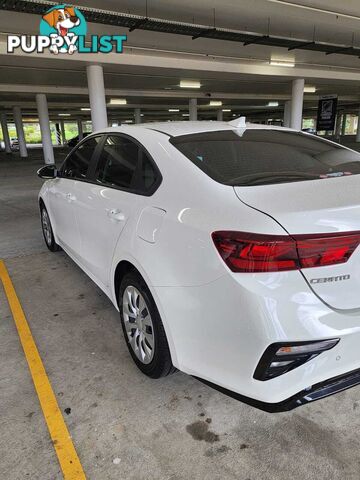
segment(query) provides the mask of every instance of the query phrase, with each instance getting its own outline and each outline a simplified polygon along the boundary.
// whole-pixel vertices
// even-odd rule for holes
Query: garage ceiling
[[[164,59],[177,59],[176,65],[180,66],[190,58],[213,65],[220,64],[218,69],[181,69],[168,66],[143,65],[108,61],[104,63],[105,82],[106,90],[126,93],[129,105],[118,109],[119,115],[136,106],[142,106],[145,110],[164,113],[169,105],[187,108],[188,97],[197,96],[205,114],[217,114],[206,110],[207,94],[223,101],[223,106],[243,112],[269,112],[266,99],[279,101],[278,111],[282,111],[284,102],[291,94],[291,81],[298,69],[307,72],[306,83],[317,88],[316,94],[305,96],[305,109],[316,109],[317,95],[336,93],[340,96],[340,106],[357,110],[360,99],[360,59],[349,55],[350,51],[329,55],[319,51],[295,49],[257,43],[245,46],[240,42],[203,38],[165,33],[137,29],[131,32],[126,28],[89,22],[89,34],[128,34],[125,53],[136,58],[149,54]],[[247,32],[248,38],[268,36],[287,37],[292,46],[300,39],[308,43],[314,39],[314,26],[316,42],[327,42],[360,48],[360,40],[356,34],[359,28],[358,0],[347,0],[345,5],[331,0],[295,1],[273,0],[196,0],[147,0],[147,16],[168,21],[208,26],[213,25],[215,8],[215,28]],[[51,87],[60,90],[58,95],[48,93],[50,110],[58,111],[60,107],[77,109],[80,103],[87,104],[85,62],[44,56],[8,55],[0,50],[0,102],[5,110],[9,110],[12,102],[24,102],[30,113],[35,110],[33,86]],[[7,33],[38,34],[39,14],[18,13],[4,10],[0,18],[0,39],[4,42]],[[135,16],[146,16],[145,0],[78,0],[76,6],[100,9]],[[295,62],[295,68],[280,69],[264,75],[252,74],[252,66],[267,70],[271,59]],[[201,81],[202,87],[197,91],[185,91],[179,88],[179,80],[186,78]],[[77,89],[75,93],[60,94],[62,86]],[[19,86],[19,91],[8,93],[1,86]],[[221,69],[222,62],[234,65],[233,72]],[[0,0],[0,6],[10,8],[10,0]],[[236,73],[236,65],[243,66],[241,72]],[[22,2],[16,1],[17,8],[21,9]],[[24,83],[28,88],[21,92]],[[30,6],[35,2],[23,2]],[[43,3],[43,11],[49,2]]]
[[[332,14],[330,9],[320,9],[313,6],[306,8],[306,4],[281,0],[265,0],[265,11],[269,10],[267,19],[266,30],[259,24],[260,31],[247,31],[247,27],[236,24],[236,29],[224,25],[228,23],[228,18],[233,18],[236,11],[233,2],[224,2],[221,6],[221,20],[217,17],[215,5],[212,9],[211,22],[208,17],[203,24],[196,21],[192,5],[188,6],[193,15],[192,21],[181,21],[154,17],[149,14],[149,6],[150,2],[146,1],[145,12],[139,15],[135,15],[127,12],[104,10],[102,2],[101,9],[88,6],[83,6],[82,12],[88,22],[108,26],[125,28],[132,32],[136,30],[144,30],[159,33],[188,36],[194,41],[204,37],[209,40],[228,41],[240,43],[244,46],[259,45],[278,47],[291,51],[300,49],[321,52],[327,54],[338,54],[359,57],[360,53],[360,47],[355,42],[355,24],[353,35],[349,38],[343,35],[340,43],[334,43],[334,31],[329,42],[328,37],[328,30],[325,37],[321,27],[317,29],[315,14],[322,23],[327,22],[322,17],[336,14],[336,19],[340,15],[342,19],[358,21],[359,17],[349,15],[335,9]],[[276,12],[278,6],[282,7],[281,15],[284,19],[284,10],[295,9],[299,13],[299,6],[308,13],[312,13],[311,22],[313,26],[312,36],[306,36],[308,25],[300,33],[298,38],[294,33],[298,32],[299,25],[291,31],[291,13],[289,26],[288,18],[286,22],[288,34],[281,36],[275,33],[272,23],[272,17],[277,17]],[[52,2],[16,0],[0,0],[0,9],[15,12],[19,12],[40,15],[56,3]],[[247,13],[246,2],[241,2],[241,11],[240,22],[245,20],[243,15]],[[256,3],[262,3],[256,0],[252,2],[251,12],[252,18],[256,12]],[[262,8],[261,17],[265,16]],[[231,10],[225,7],[231,6]],[[175,16],[173,11],[171,16]],[[229,17],[225,17],[227,12]]]

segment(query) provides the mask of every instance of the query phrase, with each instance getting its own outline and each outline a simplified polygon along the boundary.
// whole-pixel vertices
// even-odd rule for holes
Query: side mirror
[[[37,171],[37,174],[40,178],[45,179],[52,179],[57,177],[57,170],[55,165],[45,165]]]

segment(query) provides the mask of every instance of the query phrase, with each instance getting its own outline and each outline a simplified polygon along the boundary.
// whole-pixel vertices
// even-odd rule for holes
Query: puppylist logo
[[[76,51],[80,53],[108,53],[112,52],[123,53],[123,44],[127,39],[127,35],[90,35],[90,44],[86,45],[85,40],[87,32],[87,24],[84,16],[78,8],[64,4],[60,4],[50,8],[42,17],[39,26],[40,35],[8,35],[7,44],[7,53],[13,53],[17,49],[21,50],[25,53],[42,53],[47,50],[56,55],[61,54],[74,54]]]

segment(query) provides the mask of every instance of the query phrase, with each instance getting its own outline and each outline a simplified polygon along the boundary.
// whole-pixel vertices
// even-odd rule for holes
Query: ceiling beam
[[[184,99],[195,98],[200,99],[239,100],[274,100],[285,101],[291,99],[291,94],[263,93],[242,93],[212,92],[209,97],[209,93],[201,92],[191,92],[179,90],[175,91],[167,90],[145,90],[123,89],[111,89],[107,88],[105,92],[107,96],[114,97],[160,98],[169,99]],[[0,93],[29,94],[44,93],[50,95],[62,95],[66,96],[66,102],[72,105],[86,106],[88,103],[87,99],[82,102],[77,101],[71,102],[72,96],[80,96],[78,95],[88,96],[88,89],[84,87],[56,86],[46,85],[16,84],[0,84]],[[360,102],[360,95],[338,95],[340,101],[347,101]],[[309,102],[319,100],[319,95],[313,94],[304,94],[304,101]],[[15,98],[7,103],[11,104],[17,101]],[[24,104],[28,100],[19,100],[18,102]],[[6,101],[0,101],[1,105],[5,105]],[[128,106],[124,104],[124,109]],[[147,104],[144,104],[145,109]],[[114,107],[110,106],[110,109]]]
[[[162,98],[172,98],[187,99],[191,98],[206,99],[212,98],[223,99],[248,99],[271,100],[287,100],[292,96],[289,94],[278,94],[270,93],[266,94],[252,93],[239,93],[217,92],[212,92],[210,96],[208,92],[191,92],[183,90],[146,90],[124,89],[116,89],[106,88],[106,95],[113,96],[153,98],[151,97]],[[9,93],[41,93],[65,95],[71,96],[74,95],[88,95],[88,91],[87,87],[77,87],[54,85],[11,84],[0,83],[0,92]],[[315,95],[309,95],[309,98],[315,98]]]
[[[70,68],[71,64],[84,67],[92,62],[101,63],[105,67],[109,65],[116,65],[157,69],[168,72],[169,75],[181,75],[185,72],[191,71],[194,75],[198,72],[229,74],[239,75],[243,79],[250,75],[255,75],[261,78],[269,77],[317,79],[329,79],[343,82],[354,81],[360,82],[360,70],[330,67],[319,67],[315,65],[296,65],[294,69],[286,66],[274,66],[262,60],[249,62],[225,58],[221,59],[207,55],[202,56],[189,54],[169,54],[165,55],[146,50],[142,54],[138,50],[136,54],[131,52],[119,54],[113,53],[103,54],[79,53],[67,56],[66,61]],[[22,58],[39,60],[39,53],[25,53],[17,49],[13,54],[8,54],[6,41],[0,40],[0,56],[16,58],[20,65]],[[49,52],[44,52],[41,56],[42,61],[51,62],[55,65],[60,59]]]

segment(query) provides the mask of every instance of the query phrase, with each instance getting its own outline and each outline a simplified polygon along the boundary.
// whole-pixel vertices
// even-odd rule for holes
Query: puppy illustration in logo
[[[48,25],[57,31],[57,33],[50,33],[50,37],[54,39],[57,37],[67,37],[70,39],[75,36],[74,32],[68,31],[80,25],[81,20],[75,11],[75,7],[65,6],[62,8],[56,8],[51,10],[42,17],[44,21],[46,21]],[[59,48],[55,43],[49,48],[54,54],[58,54],[59,52],[73,54],[77,49],[76,45],[72,43],[66,48],[64,47]]]

